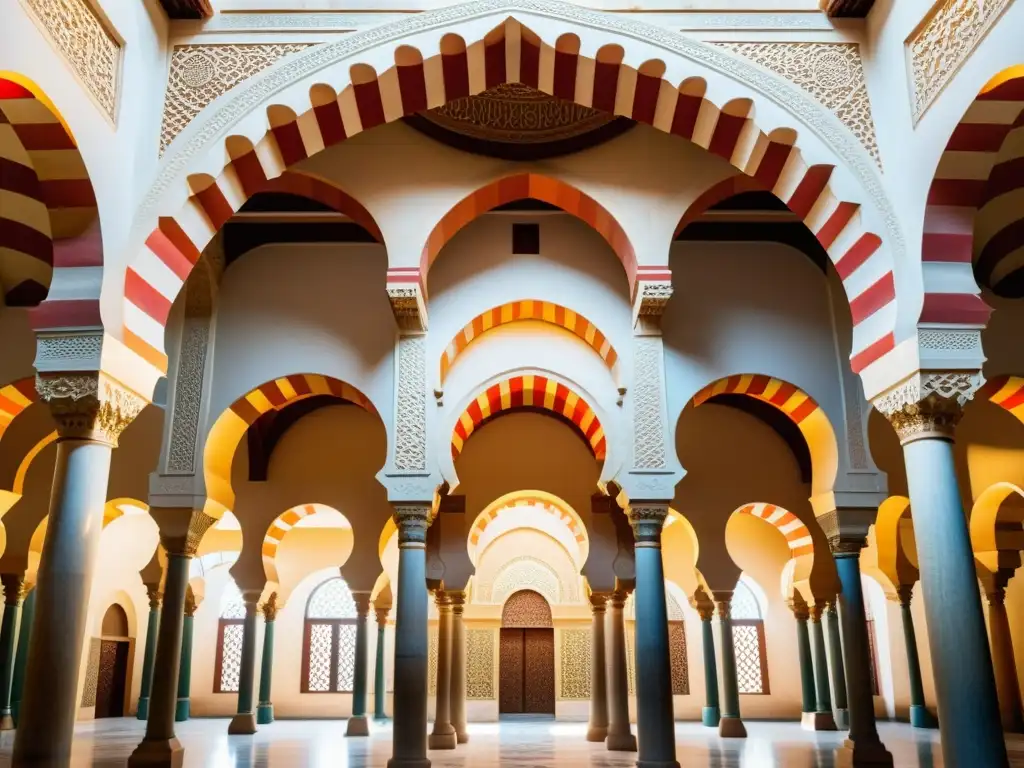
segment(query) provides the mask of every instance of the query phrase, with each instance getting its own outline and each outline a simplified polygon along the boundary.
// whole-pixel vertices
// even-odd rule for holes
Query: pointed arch
[[[797,87],[728,52],[663,29],[549,0],[541,5],[483,7],[471,2],[379,26],[291,57],[289,68],[274,68],[238,87],[217,110],[201,116],[202,128],[190,126],[169,146],[165,175],[158,179],[139,216],[147,227],[160,216],[172,217],[188,238],[188,250],[201,251],[217,230],[219,217],[193,194],[183,201],[180,179],[200,151],[210,175],[233,207],[241,204],[235,164],[257,162],[270,179],[291,165],[372,127],[509,82],[519,82],[556,97],[620,114],[695,143],[761,183],[789,206],[814,232],[834,262],[845,264],[840,272],[854,318],[854,360],[859,370],[876,361],[913,334],[915,318],[898,317],[898,308],[914,305],[914,295],[897,304],[895,257],[904,255],[899,225],[872,159],[839,120]],[[132,311],[134,298],[124,295],[124,343],[158,368],[163,355],[163,317],[148,321]],[[243,129],[254,149],[244,159],[214,152],[214,141]],[[144,246],[129,263],[130,274],[152,274],[161,256]],[[423,290],[420,269],[407,263],[391,267],[407,291]],[[636,280],[664,281],[665,263],[637,264]],[[569,29],[608,41],[594,56]],[[172,301],[188,273],[169,279],[161,288]],[[791,131],[763,130],[754,119],[759,113],[769,123]],[[267,120],[249,119],[256,104],[267,111]],[[877,231],[875,222],[885,223],[885,239]],[[598,229],[612,235],[610,221]],[[490,19],[497,25],[482,34]]]
[[[545,322],[568,330],[589,345],[600,356],[617,381],[619,356],[609,340],[590,320],[563,305],[541,300],[520,300],[495,307],[478,315],[456,333],[442,354],[440,362],[440,381],[443,386],[449,370],[459,355],[475,340],[493,328],[516,322],[529,321]]]
[[[451,441],[451,453],[453,460],[458,457],[471,434],[487,420],[503,412],[524,408],[531,408],[546,411],[566,419],[575,427],[590,447],[596,459],[603,462],[607,452],[607,443],[603,427],[594,410],[586,401],[566,385],[541,375],[521,375],[506,379],[490,386],[473,400],[458,418],[453,431]]]

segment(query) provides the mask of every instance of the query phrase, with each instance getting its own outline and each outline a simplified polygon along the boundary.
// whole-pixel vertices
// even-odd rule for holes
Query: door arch
[[[532,714],[555,714],[554,649],[554,631],[550,605],[542,595],[535,591],[524,589],[511,594],[503,605],[499,665],[499,715]]]
[[[133,640],[130,635],[128,618],[123,608],[116,602],[108,607],[103,617],[101,625],[100,651],[97,678],[95,709],[95,718],[123,717],[127,712],[127,698],[130,687],[129,677],[133,652]]]

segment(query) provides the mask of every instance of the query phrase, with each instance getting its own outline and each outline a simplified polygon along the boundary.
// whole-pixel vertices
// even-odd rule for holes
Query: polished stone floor
[[[262,728],[255,737],[227,736],[227,720],[197,719],[179,725],[178,735],[186,750],[185,768],[336,768],[361,767],[383,768],[391,752],[391,732],[387,726],[377,727],[370,739],[344,739],[344,721],[308,720],[280,721]],[[452,752],[429,752],[435,768],[484,768],[495,765],[535,768],[590,766],[613,768],[634,766],[635,754],[607,752],[602,745],[585,742],[585,723],[557,723],[550,720],[520,720],[489,724],[470,724],[471,742]],[[697,723],[679,723],[677,729],[678,758],[683,768],[829,768],[835,765],[833,751],[843,738],[838,734],[815,734],[802,731],[796,723],[748,722],[748,740],[723,740]],[[143,732],[144,724],[130,718],[81,723],[76,729],[73,768],[121,768]],[[880,723],[880,734],[893,754],[896,768],[936,768],[942,765],[937,731],[917,731],[904,724]],[[1024,768],[1024,735],[1008,739],[1013,768]],[[13,733],[0,733],[0,766],[9,767]]]

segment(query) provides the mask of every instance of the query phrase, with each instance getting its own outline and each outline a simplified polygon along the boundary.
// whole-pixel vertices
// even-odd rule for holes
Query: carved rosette
[[[962,415],[964,406],[985,381],[978,371],[962,371],[957,372],[931,372],[919,373],[875,400],[874,405],[891,423],[904,444],[920,439],[939,439],[952,440],[955,428]]]
[[[75,439],[92,441],[116,447],[120,434],[138,415],[147,402],[143,397],[124,386],[119,382],[99,372],[61,373],[36,374],[36,387],[41,400],[46,401],[57,424],[60,439]]]
[[[667,503],[663,504],[639,506],[630,506],[627,511],[629,522],[633,529],[636,547],[648,547],[661,548],[661,535],[665,520],[668,514],[669,508]]]
[[[276,591],[271,593],[268,599],[260,606],[260,610],[264,617],[265,622],[272,622],[276,620],[277,613],[280,607],[278,600],[278,594]]]
[[[418,548],[425,549],[427,530],[432,522],[431,515],[431,507],[427,505],[395,505],[393,515],[398,530],[399,548]]]

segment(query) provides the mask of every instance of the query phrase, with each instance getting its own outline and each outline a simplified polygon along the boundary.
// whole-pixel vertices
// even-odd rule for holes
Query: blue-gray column
[[[2,623],[0,627],[0,730],[13,730],[15,726],[11,710],[11,690],[15,659],[15,652],[18,617],[25,590],[25,582],[22,574],[3,574],[0,578],[3,584],[4,598],[4,607]]]
[[[797,645],[800,669],[803,722],[807,724],[808,716],[815,712],[816,703],[815,683],[810,638],[807,623],[810,616],[806,605],[802,600],[791,605],[797,625]]]
[[[609,723],[606,747],[609,751],[637,751],[637,741],[631,730],[628,706],[628,676],[626,654],[624,615],[624,605],[628,595],[623,589],[619,588],[610,597],[607,604],[606,634],[607,674],[609,713]]]
[[[662,530],[668,510],[668,505],[633,506],[628,509],[629,520],[634,531],[636,584],[635,595],[635,659],[637,703],[638,768],[679,768],[676,758],[668,622],[661,545]]]
[[[352,594],[356,605],[357,619],[355,645],[354,678],[351,715],[347,722],[346,737],[369,736],[369,729],[367,715],[368,668],[368,627],[367,623],[370,606],[370,592],[357,592]]]
[[[429,768],[430,762],[426,756],[427,743],[428,647],[426,569],[425,546],[427,529],[430,523],[430,505],[410,505],[394,506],[394,516],[398,527],[399,549],[399,565],[395,615],[394,684],[393,707],[393,753],[388,763],[389,768]]]
[[[718,728],[721,716],[719,700],[718,677],[713,625],[714,606],[710,603],[701,603],[697,608],[701,619],[703,660],[706,695],[706,703],[702,710],[702,722],[705,726]]]
[[[34,588],[30,588],[24,601],[18,635],[11,689],[11,706],[13,722],[17,725],[24,686],[27,661],[32,626],[34,617],[35,599],[36,592]]]
[[[838,728],[844,730],[849,727],[848,704],[844,664],[837,603],[832,600],[826,607],[825,618],[828,628],[828,643],[829,665],[831,675],[835,722]]]
[[[838,730],[835,721],[832,711],[832,705],[829,687],[829,674],[823,625],[823,621],[826,604],[821,602],[816,602],[810,609],[810,631],[812,643],[815,691],[814,730]]]
[[[117,435],[105,434],[95,422],[99,407],[94,389],[72,403],[70,397],[54,398],[68,401],[68,413],[51,406],[60,426],[47,529],[38,573],[35,623],[29,652],[24,692],[12,756],[13,767],[69,764],[73,732],[78,709],[77,688],[81,657],[85,638],[87,612],[99,544],[112,450]],[[118,416],[117,408],[105,403]]]
[[[747,733],[741,718],[735,650],[731,612],[731,602],[733,591],[715,591],[713,595],[719,622],[722,688],[721,716],[719,723],[719,733],[721,737],[738,738],[745,738]]]
[[[385,634],[387,618],[389,608],[376,607],[377,637],[375,659],[375,689],[374,693],[375,701],[375,721],[387,721],[386,704]]]
[[[248,735],[255,734],[257,730],[255,714],[255,667],[257,632],[258,593],[243,593],[245,613],[239,675],[239,685],[236,714],[229,723],[228,731],[229,735]]]
[[[1002,726],[1006,732],[1015,733],[1024,732],[1024,718],[1022,714],[1021,694],[1017,674],[1017,669],[1010,628],[1005,606],[1005,587],[997,586],[986,594],[989,605],[989,619],[993,660]]]
[[[605,742],[608,733],[607,675],[605,660],[606,656],[605,642],[606,608],[607,594],[595,593],[590,596],[592,614],[591,635],[591,695],[588,728],[586,737],[589,742]]]
[[[955,474],[952,432],[961,411],[955,400],[946,400],[933,393],[924,401],[889,416],[902,440],[914,527],[941,731],[943,761],[946,766],[1005,766],[1009,762],[1001,726],[996,686],[970,537]]]
[[[137,710],[137,719],[144,721],[148,718],[150,694],[152,685],[153,668],[155,657],[159,623],[160,608],[162,601],[162,595],[158,585],[147,585],[150,609],[148,618],[146,639],[139,699]]]
[[[907,659],[910,694],[910,706],[909,713],[911,724],[918,728],[934,728],[937,724],[925,705],[923,685],[916,636],[911,609],[912,585],[902,585],[897,590],[899,600]]]

